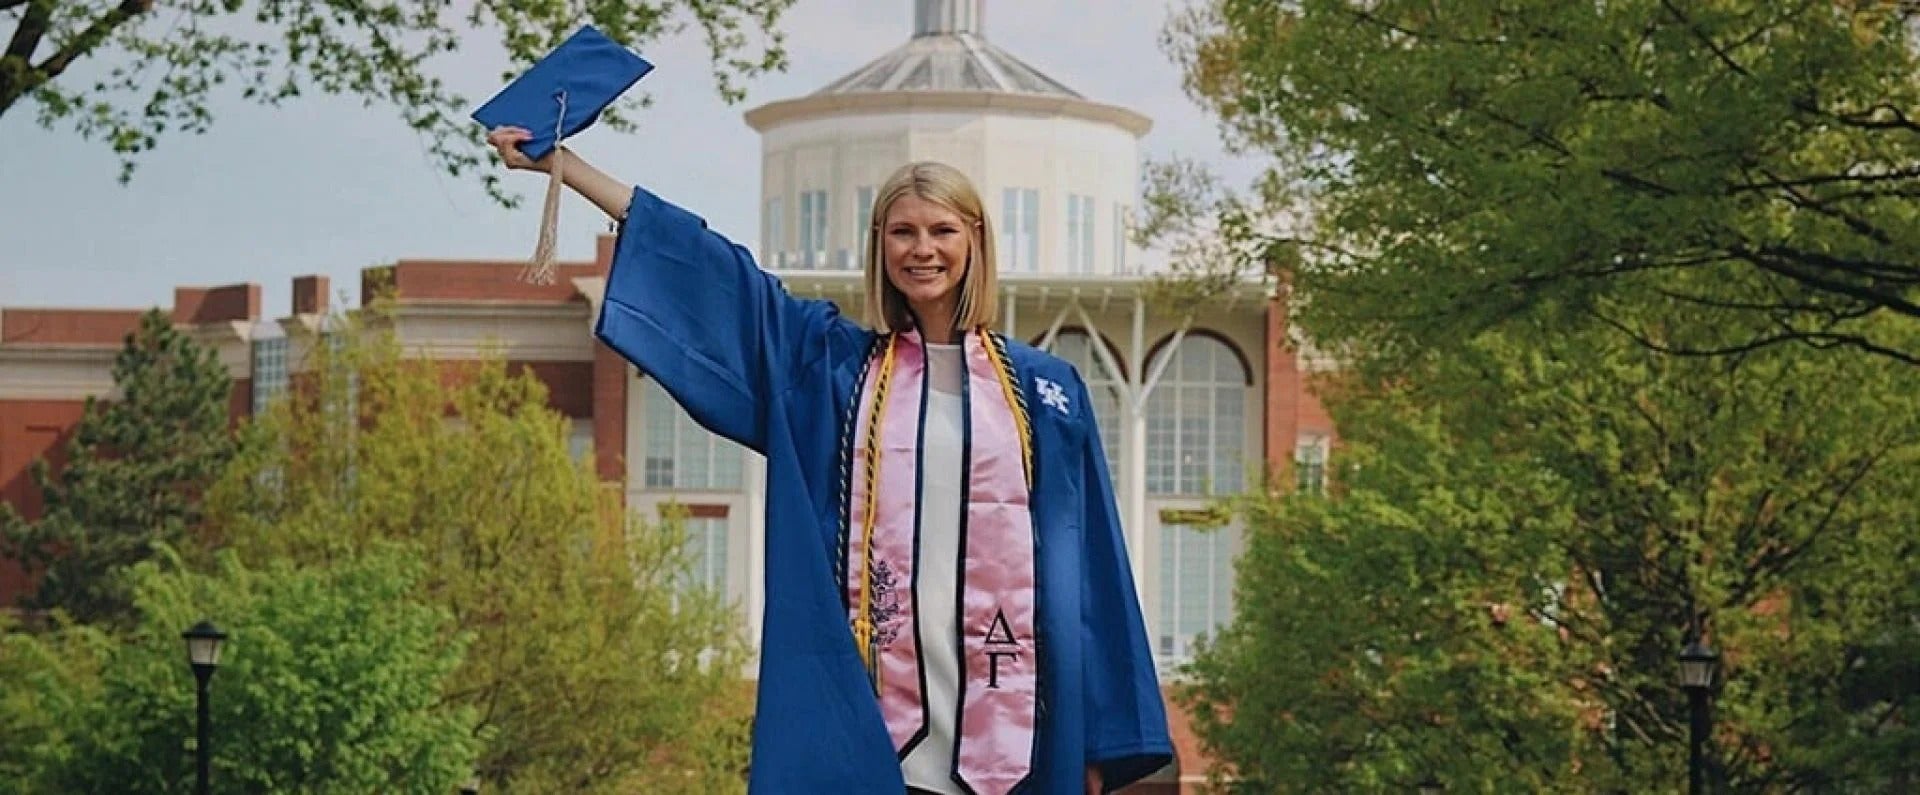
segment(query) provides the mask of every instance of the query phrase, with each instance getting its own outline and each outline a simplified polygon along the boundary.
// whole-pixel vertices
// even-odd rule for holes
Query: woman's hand
[[[1102,774],[1099,768],[1093,765],[1088,765],[1085,770],[1085,795],[1101,795],[1104,791]]]
[[[528,158],[519,148],[519,144],[533,139],[532,132],[522,128],[508,126],[496,128],[489,132],[485,141],[496,150],[504,164],[510,169],[535,171],[545,173],[549,171],[554,157],[561,151],[557,146],[552,152],[537,161]]]

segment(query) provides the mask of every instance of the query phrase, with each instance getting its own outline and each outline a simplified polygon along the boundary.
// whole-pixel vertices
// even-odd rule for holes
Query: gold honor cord
[[[1007,404],[1014,417],[1017,435],[1020,441],[1023,469],[1029,490],[1034,486],[1030,427],[1025,404],[1017,392],[1013,380],[1012,369],[1004,351],[1000,349],[997,339],[984,326],[976,330],[993,362]]]
[[[897,335],[889,335],[875,389],[874,405],[871,410],[866,444],[868,459],[864,476],[866,483],[865,514],[862,525],[862,564],[859,606],[853,628],[857,649],[873,680],[876,692],[879,688],[879,670],[875,660],[873,608],[873,572],[874,538],[877,509],[877,479],[881,429],[895,358]]]

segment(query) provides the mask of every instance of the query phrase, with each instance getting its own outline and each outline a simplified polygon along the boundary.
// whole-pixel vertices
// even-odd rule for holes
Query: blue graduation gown
[[[794,298],[743,249],[707,228],[703,219],[637,188],[616,246],[596,335],[658,382],[705,428],[763,454],[767,462],[765,609],[749,789],[755,793],[865,793],[900,795],[905,788],[898,760],[852,638],[835,567],[843,524],[841,439],[874,333],[840,316],[831,302]],[[1035,766],[1025,792],[1079,793],[1086,765],[1100,765],[1109,788],[1120,787],[1160,768],[1172,758],[1167,724],[1088,391],[1070,363],[1011,340],[1008,355],[1032,416],[1036,487],[1032,502],[1037,538],[1040,697]],[[1043,391],[1037,378],[1060,386]]]

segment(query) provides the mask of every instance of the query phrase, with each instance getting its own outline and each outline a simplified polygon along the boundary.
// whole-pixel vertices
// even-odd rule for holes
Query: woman
[[[975,190],[954,168],[928,162],[902,167],[878,192],[865,257],[871,331],[842,318],[831,302],[795,300],[742,249],[707,229],[700,219],[642,189],[623,186],[562,148],[537,163],[517,150],[527,131],[503,127],[487,137],[510,168],[547,171],[560,156],[566,183],[622,223],[596,334],[663,386],[702,425],[765,455],[767,462],[767,593],[750,789],[770,793],[1097,793],[1119,788],[1164,765],[1172,757],[1164,714],[1086,386],[1068,363],[987,331],[996,314],[994,235]]]

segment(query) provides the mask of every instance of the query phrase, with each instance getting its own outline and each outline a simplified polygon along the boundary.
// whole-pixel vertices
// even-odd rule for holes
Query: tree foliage
[[[1236,619],[1194,665],[1188,698],[1205,741],[1247,791],[1403,791],[1432,774],[1454,791],[1673,791],[1686,775],[1687,701],[1677,682],[1677,652],[1696,629],[1722,654],[1710,766],[1729,791],[1901,791],[1916,782],[1920,691],[1912,660],[1920,645],[1920,548],[1911,529],[1920,521],[1920,375],[1863,357],[1829,357],[1801,346],[1779,346],[1713,359],[1664,356],[1599,327],[1574,331],[1518,322],[1510,332],[1478,334],[1416,369],[1378,380],[1353,370],[1328,394],[1342,437],[1330,498],[1258,496],[1248,505],[1249,549],[1239,565]],[[1913,335],[1869,324],[1878,338],[1913,346]],[[1667,324],[1676,340],[1720,333]]]
[[[549,409],[543,386],[528,374],[513,375],[497,357],[453,368],[405,357],[377,307],[364,323],[339,322],[328,343],[316,345],[297,387],[251,430],[243,456],[208,501],[220,539],[248,560],[288,559],[321,566],[395,543],[411,551],[425,566],[417,596],[448,611],[472,643],[463,665],[451,676],[446,698],[474,709],[487,741],[478,765],[489,786],[516,792],[708,792],[742,788],[749,692],[741,680],[746,651],[734,613],[712,595],[681,587],[688,561],[678,524],[646,525],[628,516],[592,471],[590,458],[576,459],[568,448],[568,420]]]
[[[230,634],[210,690],[211,769],[215,792],[407,793],[443,795],[469,774],[481,741],[473,735],[473,708],[442,702],[442,687],[461,659],[463,642],[451,633],[446,612],[417,602],[420,563],[390,552],[367,555],[329,567],[299,567],[283,561],[251,570],[227,554],[209,574],[185,570],[174,561],[141,563],[132,572],[140,621],[120,639],[92,626],[70,624],[42,634],[15,632],[0,636],[0,669],[9,685],[0,702],[0,771],[7,773],[0,787],[13,792],[187,793],[194,790],[195,684],[179,634],[205,616]]]
[[[81,622],[123,622],[131,616],[131,595],[121,575],[128,566],[148,558],[156,544],[183,546],[202,521],[200,498],[234,454],[229,427],[230,376],[213,351],[174,329],[166,314],[156,310],[143,314],[135,331],[129,334],[112,370],[118,396],[109,400],[90,399],[67,447],[64,466],[54,474],[45,459],[34,463],[33,476],[44,497],[45,516],[34,522],[25,521],[7,505],[0,505],[0,549],[42,575],[38,586],[25,600],[27,607],[62,610]]]
[[[730,102],[744,97],[741,81],[785,65],[783,40],[775,25],[794,0],[660,0],[624,2],[479,0],[462,4],[416,0],[111,0],[0,0],[0,21],[12,20],[12,35],[0,59],[0,116],[31,104],[42,127],[69,126],[85,137],[102,140],[122,158],[122,180],[130,175],[135,159],[171,132],[203,133],[214,121],[213,105],[227,94],[276,108],[310,93],[344,95],[387,107],[421,137],[433,163],[454,176],[472,172],[488,160],[466,117],[474,103],[450,89],[435,70],[441,58],[481,39],[501,41],[511,62],[524,68],[584,23],[592,23],[616,40],[637,48],[690,27],[697,30],[709,48],[719,91]],[[603,121],[618,129],[630,129],[632,114],[645,100],[639,94],[610,109]],[[489,190],[500,196],[496,174],[482,175]]]
[[[1217,116],[1232,146],[1273,157],[1273,171],[1221,228],[1237,235],[1236,258],[1199,260],[1197,269],[1265,267],[1279,244],[1301,244],[1302,259],[1291,275],[1304,321],[1327,346],[1363,345],[1378,354],[1422,355],[1525,316],[1565,324],[1599,318],[1655,350],[1718,355],[1789,341],[1862,350],[1920,364],[1920,350],[1894,341],[1920,318],[1920,7],[1905,0],[1610,0],[1599,2],[1376,0],[1206,0],[1170,24],[1163,42],[1184,68],[1189,92]],[[1732,332],[1676,340],[1661,325],[1665,317],[1689,317],[1697,328],[1733,318]]]

